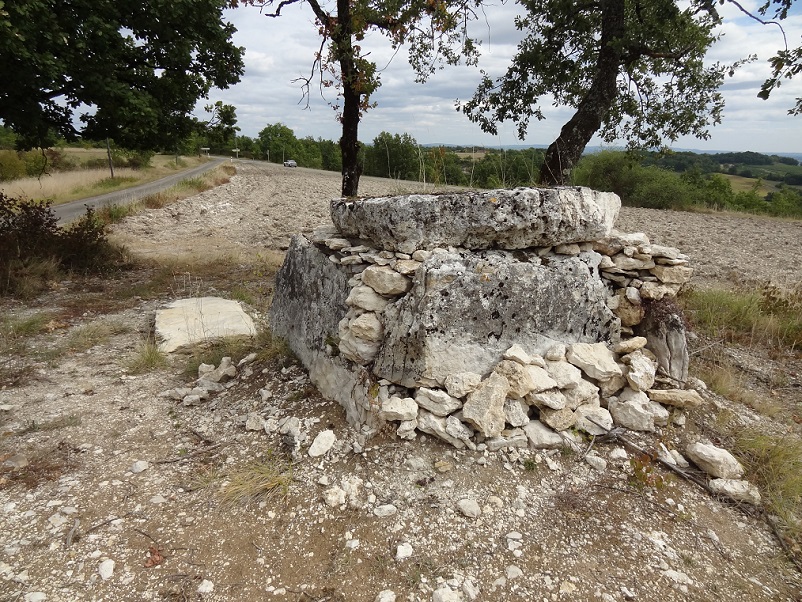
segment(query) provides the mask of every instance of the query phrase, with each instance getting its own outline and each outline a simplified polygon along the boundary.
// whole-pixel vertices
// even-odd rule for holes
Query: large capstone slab
[[[547,189],[519,188],[512,190],[475,191],[433,195],[419,195],[358,199],[336,199],[331,202],[331,214],[334,224],[344,237],[370,240],[378,248],[409,253],[416,250],[450,246],[471,249],[498,249],[513,250],[595,240],[609,236],[620,209],[620,198],[613,193],[599,192],[581,187],[560,187]]]
[[[591,252],[575,257],[563,256],[539,257],[536,253],[499,251],[433,253],[418,269],[412,289],[384,310],[384,341],[375,358],[373,371],[376,376],[407,387],[443,386],[448,376],[464,372],[488,374],[512,345],[517,343],[528,353],[541,354],[558,342],[617,342],[620,323],[606,304],[607,290],[597,271],[599,256]]]

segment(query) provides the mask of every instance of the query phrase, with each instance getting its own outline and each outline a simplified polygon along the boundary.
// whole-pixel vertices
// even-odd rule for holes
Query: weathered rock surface
[[[437,195],[413,195],[389,198],[371,198],[355,200],[338,199],[331,202],[331,216],[335,225],[344,236],[371,240],[382,248],[409,253],[416,250],[451,246],[472,249],[521,249],[565,243],[596,240],[609,234],[620,209],[620,200],[615,194],[598,192],[585,188],[566,187],[550,189],[519,188],[514,190],[475,191]]]
[[[155,331],[161,351],[168,353],[190,344],[237,336],[255,336],[256,330],[253,320],[242,308],[238,302],[216,297],[194,297],[173,301],[163,309],[156,311]]]
[[[714,477],[725,479],[738,479],[743,475],[744,471],[743,467],[733,455],[729,451],[712,445],[700,443],[694,443],[687,446],[686,451],[686,456],[704,471]]]
[[[336,339],[340,321],[348,311],[346,301],[351,289],[348,284],[351,273],[348,268],[338,266],[327,260],[326,255],[304,237],[299,235],[293,237],[281,271],[277,274],[275,293],[269,316],[271,332],[287,341],[294,354],[303,362],[309,372],[310,379],[324,396],[337,400],[344,407],[348,421],[353,425],[373,426],[379,423],[377,412],[371,411],[374,402],[365,384],[371,379],[366,368],[356,367],[339,357],[327,355],[326,350],[329,341]]]
[[[408,387],[442,385],[449,375],[464,372],[487,374],[515,342],[521,344],[527,353],[540,353],[557,341],[578,342],[618,341],[618,321],[606,305],[606,288],[593,270],[591,257],[553,257],[546,266],[535,256],[498,251],[488,251],[479,253],[436,253],[424,262],[411,291],[384,311],[385,340],[376,357],[373,370],[377,376]]]

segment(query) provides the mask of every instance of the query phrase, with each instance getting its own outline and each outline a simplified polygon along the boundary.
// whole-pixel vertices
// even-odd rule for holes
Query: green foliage
[[[416,73],[418,82],[423,82],[443,64],[456,64],[463,60],[469,64],[475,64],[479,49],[468,31],[468,23],[479,17],[475,8],[481,4],[480,0],[360,0],[338,2],[334,5],[314,0],[305,0],[315,16],[315,26],[322,39],[320,50],[315,53],[310,78],[302,78],[304,95],[308,95],[313,79],[319,77],[320,90],[331,89],[336,91],[337,99],[330,101],[342,125],[340,144],[342,155],[342,196],[356,197],[362,169],[358,128],[362,115],[376,104],[371,98],[380,85],[380,72],[377,65],[361,45],[366,36],[373,34],[384,36],[394,49],[408,44],[410,64]],[[240,4],[275,8],[267,16],[278,17],[284,7],[296,1],[272,3],[259,0],[231,0],[233,6]],[[284,147],[284,159],[289,158]],[[271,148],[270,153],[275,156],[275,150]]]
[[[412,180],[420,180],[421,172],[421,153],[417,141],[408,134],[391,134],[387,132],[381,132],[373,141],[372,145],[365,149],[365,174],[393,179]]]
[[[41,270],[41,266],[49,265],[68,270],[97,271],[105,269],[118,258],[118,252],[107,240],[103,224],[96,217],[92,209],[88,207],[86,215],[67,229],[60,229],[49,202],[34,202],[7,197],[0,192],[0,294],[11,294],[35,291],[37,287],[30,282],[32,278],[38,280],[53,277],[53,269]]]
[[[109,136],[128,148],[174,147],[175,142],[188,134],[193,121],[188,117],[199,98],[207,96],[211,87],[226,87],[238,81],[243,72],[242,50],[231,43],[234,27],[223,21],[224,0],[196,0],[190,3],[161,0],[121,3],[110,0],[76,0],[54,3],[43,0],[17,0],[4,3],[0,20],[0,82],[0,120],[17,134],[16,146],[24,148],[53,146],[56,134],[72,140],[78,135],[102,140]],[[83,106],[89,109],[77,116],[74,110]],[[83,125],[81,133],[74,127],[79,118]]]
[[[56,149],[38,149],[25,152],[21,152],[10,150],[0,150],[0,181],[7,181],[22,178],[28,176],[37,177],[55,171],[63,171],[74,168],[74,164],[68,159],[64,153]]]
[[[764,505],[769,513],[779,518],[780,528],[793,542],[792,548],[798,555],[802,538],[802,443],[798,438],[791,436],[773,436],[750,429],[737,432],[734,437],[733,451],[746,469],[745,478],[759,486]]]
[[[734,68],[718,64],[704,65],[705,54],[715,39],[714,29],[720,21],[714,11],[702,9],[697,5],[684,7],[672,0],[648,0],[636,3],[622,0],[594,3],[572,3],[561,0],[521,0],[525,12],[516,19],[516,25],[525,35],[504,77],[495,80],[486,74],[472,99],[462,105],[463,111],[487,132],[496,133],[500,122],[511,120],[517,124],[519,136],[524,138],[531,119],[545,119],[541,107],[542,97],[577,110],[548,151],[540,176],[542,183],[564,183],[567,175],[579,159],[587,143],[596,132],[607,142],[624,139],[633,147],[655,148],[688,133],[707,139],[709,126],[720,121],[724,101],[718,91],[726,73]]]
[[[750,190],[734,192],[730,181],[720,174],[703,174],[693,162],[690,171],[681,174],[657,167],[653,157],[648,157],[641,163],[642,155],[619,151],[606,150],[582,158],[572,175],[572,183],[619,194],[624,205],[665,209],[687,210],[695,207],[720,210],[724,209],[777,216],[802,218],[802,194],[793,189],[783,188],[763,198],[759,192],[761,184],[758,179]]]
[[[280,122],[275,124],[269,124],[258,133],[257,144],[260,153],[260,157],[268,160],[274,163],[281,163],[286,159],[293,158],[298,149],[298,141],[292,129]],[[298,165],[303,165],[300,161]]]

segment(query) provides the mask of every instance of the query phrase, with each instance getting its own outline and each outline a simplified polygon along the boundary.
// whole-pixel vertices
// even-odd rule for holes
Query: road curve
[[[100,207],[114,204],[121,205],[128,204],[147,196],[155,194],[173,186],[183,180],[191,178],[216,167],[226,161],[226,158],[215,157],[210,161],[194,168],[174,174],[154,181],[129,188],[97,196],[81,199],[60,205],[52,207],[54,213],[58,219],[58,225],[68,224],[84,215],[87,206],[96,209]]]

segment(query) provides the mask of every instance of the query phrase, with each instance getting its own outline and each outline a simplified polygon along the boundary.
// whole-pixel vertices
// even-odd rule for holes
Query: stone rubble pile
[[[611,228],[621,204],[617,196],[577,187],[332,201],[333,227],[318,228],[310,237],[294,236],[279,275],[270,320],[273,333],[286,339],[323,395],[340,401],[351,424],[369,435],[390,424],[399,438],[411,440],[423,432],[461,449],[560,448],[579,431],[598,436],[616,425],[647,433],[660,427],[685,424],[685,410],[702,404],[702,397],[693,389],[684,389],[688,360],[684,326],[669,304],[650,312],[648,307],[674,297],[693,274],[687,257],[674,248],[651,244],[646,235],[620,233]]]

